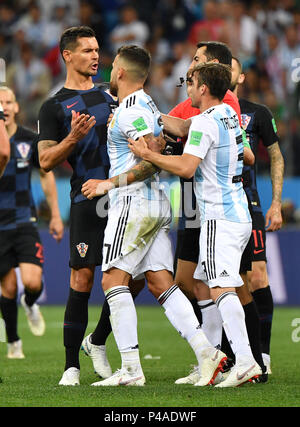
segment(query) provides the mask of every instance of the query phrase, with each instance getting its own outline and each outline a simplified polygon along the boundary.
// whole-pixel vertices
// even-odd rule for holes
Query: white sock
[[[202,318],[202,328],[207,338],[214,347],[221,346],[222,340],[222,336],[223,320],[220,312],[216,304],[211,300],[206,300],[198,301],[198,304],[201,310]]]
[[[245,321],[245,316],[243,308],[237,295],[235,292],[225,292],[215,301],[221,313],[223,321],[223,326],[228,339],[236,358],[236,364],[246,359],[253,358],[249,342]]]
[[[207,339],[199,324],[199,322],[195,314],[192,306],[190,302],[176,285],[173,286],[158,297],[158,302],[164,307],[166,316],[174,327],[180,334],[184,338],[187,340],[194,352],[199,364],[203,357],[203,352],[204,352],[213,348],[209,341]]]
[[[140,362],[138,345],[137,326],[137,318],[136,311],[132,296],[128,287],[126,286],[116,286],[109,289],[105,294],[110,310],[110,318],[113,334],[122,359],[122,367],[131,368],[135,370],[140,368]]]

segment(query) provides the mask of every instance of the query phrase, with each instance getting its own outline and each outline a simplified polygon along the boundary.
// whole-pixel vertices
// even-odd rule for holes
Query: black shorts
[[[70,258],[69,265],[73,268],[83,268],[89,266],[102,265],[102,251],[104,232],[107,221],[107,215],[103,218],[97,215],[96,207],[97,209],[98,198],[95,199],[84,201],[77,203],[72,203],[70,213]]]
[[[188,228],[183,230],[179,230],[177,233],[176,258],[179,259],[192,262],[198,264],[199,252],[199,244],[200,228]]]
[[[252,261],[267,261],[266,254],[266,241],[265,222],[264,215],[260,212],[255,212],[251,212],[252,222],[252,228],[253,250],[253,256]]]
[[[0,232],[0,278],[2,277],[10,270],[17,267],[21,263],[28,263],[37,265],[43,268],[44,259],[43,248],[38,231],[33,225],[26,225],[13,230],[5,230]]]
[[[252,232],[251,236],[242,256],[241,262],[240,273],[244,273],[252,270],[252,262],[257,261],[267,261],[266,256],[266,241],[265,222],[263,214],[259,212],[250,211],[252,219]]]

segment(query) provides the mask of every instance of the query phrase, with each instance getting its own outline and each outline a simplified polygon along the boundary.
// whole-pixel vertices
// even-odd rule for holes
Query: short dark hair
[[[134,73],[136,78],[140,80],[145,80],[147,77],[150,69],[151,61],[151,56],[149,52],[145,49],[141,47],[134,45],[124,45],[119,48],[117,52],[118,55],[132,66],[132,68],[130,71]]]
[[[191,75],[193,76],[196,74],[198,78],[198,87],[204,84],[208,87],[211,95],[221,100],[223,99],[227,91],[230,87],[231,83],[231,68],[227,65],[219,63],[206,63],[195,66],[191,71]]]
[[[209,41],[198,42],[197,47],[198,49],[204,46],[206,47],[205,56],[206,56],[208,61],[213,61],[211,60],[217,59],[222,64],[228,65],[231,66],[232,56],[232,54],[230,50],[226,44],[221,42]]]
[[[59,43],[61,55],[63,56],[63,52],[65,49],[74,50],[76,47],[78,38],[87,37],[89,38],[96,37],[95,33],[93,29],[87,26],[80,26],[76,27],[71,27],[65,30],[62,34],[60,39],[60,43]]]

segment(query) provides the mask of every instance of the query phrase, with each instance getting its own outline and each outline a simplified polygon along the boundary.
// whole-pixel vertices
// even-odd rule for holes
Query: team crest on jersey
[[[79,243],[76,247],[79,253],[80,257],[84,258],[86,255],[88,249],[88,245],[84,243]]]
[[[22,142],[18,144],[17,143],[17,148],[23,160],[27,159],[29,152],[31,147],[30,144],[24,143],[26,142]]]
[[[246,130],[251,120],[251,116],[249,116],[245,114],[241,114],[241,121],[242,127],[245,131]]]

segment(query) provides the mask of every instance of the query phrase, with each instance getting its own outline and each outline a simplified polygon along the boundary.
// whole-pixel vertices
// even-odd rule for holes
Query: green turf
[[[64,351],[62,341],[62,333],[63,307],[46,306],[42,307],[47,324],[46,334],[42,337],[34,337],[29,332],[23,311],[19,311],[19,332],[23,342],[23,347],[26,358],[22,360],[7,360],[6,355],[6,344],[0,344],[0,375],[3,381],[0,385],[0,407],[29,407],[33,406],[46,407],[93,407],[174,407],[269,406],[300,406],[299,358],[300,350],[300,342],[292,341],[292,320],[300,317],[300,308],[275,308],[272,341],[272,373],[267,384],[248,384],[238,388],[230,389],[199,388],[192,386],[177,386],[173,384],[177,378],[188,373],[191,364],[195,363],[194,357],[186,342],[181,338],[168,322],[159,306],[138,306],[139,335],[141,359],[147,383],[144,387],[122,387],[94,388],[89,385],[98,379],[92,369],[91,360],[81,352],[81,384],[78,388],[57,386],[64,367]],[[110,337],[108,343],[108,354],[113,370],[120,368],[120,358],[113,337]],[[92,331],[101,309],[91,305],[90,310],[88,332]],[[143,359],[148,354],[159,357],[159,359]]]

